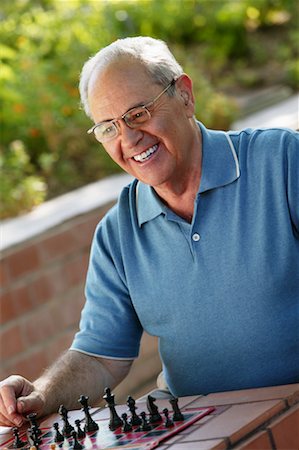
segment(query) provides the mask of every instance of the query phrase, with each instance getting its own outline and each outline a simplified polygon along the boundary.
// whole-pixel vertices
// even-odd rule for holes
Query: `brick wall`
[[[72,218],[28,240],[3,251],[1,257],[0,341],[1,359],[0,380],[13,373],[21,374],[30,379],[34,379],[64,350],[68,348],[77,329],[81,309],[84,302],[84,285],[92,236],[97,223],[106,211],[111,207],[111,203],[97,209]],[[157,374],[160,370],[160,362],[157,351],[157,343],[155,338],[145,335],[142,343],[140,359],[135,362],[129,376],[116,390],[117,400],[122,401],[130,394],[138,397],[154,387]]]

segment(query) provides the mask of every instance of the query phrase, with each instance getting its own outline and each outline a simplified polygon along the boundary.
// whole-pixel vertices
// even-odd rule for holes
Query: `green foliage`
[[[273,33],[277,38],[273,40],[270,51],[277,60],[282,72],[282,81],[298,89],[298,66],[296,62],[298,38],[297,22],[298,16],[298,4],[296,0],[124,0],[120,1],[86,0],[2,0],[0,8],[0,40],[1,68],[0,72],[2,129],[1,136],[1,218],[17,214],[37,204],[45,198],[49,198],[120,170],[93,139],[84,132],[91,124],[80,109],[77,85],[80,70],[84,62],[101,47],[120,37],[136,35],[149,35],[166,40],[185,69],[193,77],[196,96],[198,101],[197,116],[209,127],[228,128],[236,113],[235,104],[219,90],[234,83],[247,87],[260,81],[251,67],[263,65],[269,58],[268,47],[259,44],[261,37]]]

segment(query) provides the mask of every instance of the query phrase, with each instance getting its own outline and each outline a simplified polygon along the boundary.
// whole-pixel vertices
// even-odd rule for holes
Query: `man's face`
[[[194,142],[194,123],[192,119],[194,112],[194,106],[191,81],[187,76],[182,75],[175,84],[176,95],[170,96],[166,93],[161,96],[150,110],[151,118],[139,127],[134,129],[129,128],[122,119],[119,123],[120,132],[114,139],[103,144],[105,149],[114,161],[128,173],[140,180],[154,187],[171,186],[177,179],[188,175],[189,166],[192,162],[192,146]],[[163,86],[155,84],[140,63],[124,60],[110,65],[100,76],[93,85],[89,98],[90,109],[95,123],[113,119],[122,115],[130,109],[138,105],[149,103],[163,90]],[[148,152],[146,158],[144,152]]]

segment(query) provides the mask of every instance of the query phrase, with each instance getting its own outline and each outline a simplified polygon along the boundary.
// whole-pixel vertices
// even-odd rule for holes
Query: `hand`
[[[25,416],[31,412],[38,412],[42,410],[44,405],[42,394],[35,390],[34,384],[20,376],[11,376],[0,383],[0,426],[15,426],[20,427],[26,421]]]

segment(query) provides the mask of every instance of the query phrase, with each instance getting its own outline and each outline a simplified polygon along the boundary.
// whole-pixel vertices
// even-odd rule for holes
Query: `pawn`
[[[124,412],[121,416],[123,421],[122,431],[126,433],[127,432],[131,432],[132,430],[132,426],[128,421],[128,415],[125,413]]]
[[[64,441],[64,436],[60,433],[59,429],[59,425],[56,421],[53,425],[53,427],[55,430],[55,436],[54,438],[55,442],[59,443]]]
[[[25,446],[25,443],[20,439],[19,435],[19,431],[17,427],[14,427],[13,430],[14,437],[13,448],[21,448]]]
[[[142,421],[140,428],[141,431],[150,431],[152,428],[150,424],[148,422],[146,418],[146,414],[144,411],[140,413],[140,414]]]
[[[75,419],[75,424],[77,428],[77,437],[80,439],[85,438],[86,434],[85,430],[83,430],[80,426],[81,421],[78,418],[76,421]]]
[[[73,442],[72,449],[75,450],[80,450],[84,448],[83,445],[81,445],[77,438],[77,434],[76,431],[72,431],[71,436],[72,434]]]
[[[167,408],[164,408],[163,411],[164,414],[166,419],[164,425],[167,428],[173,427],[174,425],[173,421],[169,418],[169,412]]]

